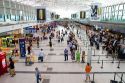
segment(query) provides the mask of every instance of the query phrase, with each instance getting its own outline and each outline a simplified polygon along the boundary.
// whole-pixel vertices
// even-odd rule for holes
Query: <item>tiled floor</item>
[[[85,83],[85,75],[84,70],[86,63],[82,63],[72,62],[70,55],[69,56],[69,60],[65,62],[64,60],[63,51],[67,46],[67,41],[66,43],[67,37],[64,37],[65,41],[62,43],[58,43],[56,38],[55,38],[52,40],[54,45],[53,46],[54,51],[50,51],[50,49],[48,45],[49,40],[42,41],[40,44],[40,48],[37,48],[35,43],[34,45],[33,43],[33,52],[35,55],[35,63],[31,66],[25,66],[25,60],[23,59],[19,59],[19,63],[18,61],[15,65],[16,68],[15,69],[17,73],[15,77],[11,77],[7,74],[4,75],[0,77],[0,83],[36,83],[34,71],[35,67],[38,67],[39,69],[42,73],[42,77],[45,79],[49,79],[49,81],[47,82],[44,81],[43,83],[80,83]],[[111,63],[113,59],[109,56],[107,59],[105,55],[107,54],[106,51],[103,51],[103,53],[101,47],[100,50],[96,50],[95,47],[91,47],[86,44],[88,44],[85,38],[87,37],[83,37],[84,39],[83,41],[76,37],[78,41],[81,48],[81,50],[85,50],[86,52],[86,62],[87,60],[87,56],[88,48],[92,48],[92,54],[91,58],[92,72],[104,72],[102,73],[95,73],[95,83],[110,83],[110,79],[114,79],[114,73],[112,72],[125,72],[125,61],[122,61],[120,65],[120,69],[117,68],[118,64],[119,61],[116,59],[115,58],[114,63]],[[37,57],[38,59],[38,52],[39,52],[42,47],[46,55],[43,63],[38,62]],[[103,61],[103,69],[101,69],[102,63],[102,59]],[[91,76],[91,80],[93,80],[93,73]],[[116,79],[120,81],[120,77],[119,79],[117,75]],[[125,75],[123,75],[123,79],[125,80]],[[59,26],[58,29],[62,28],[64,28]],[[121,75],[120,73],[119,75]],[[96,56],[93,56],[94,55]],[[98,63],[99,62],[101,63]]]

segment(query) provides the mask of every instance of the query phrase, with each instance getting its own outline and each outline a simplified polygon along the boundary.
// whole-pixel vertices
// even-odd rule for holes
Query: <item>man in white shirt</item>
[[[38,60],[42,60],[40,61],[43,62],[43,58],[45,55],[43,51],[43,49],[41,49],[41,52],[40,50]]]

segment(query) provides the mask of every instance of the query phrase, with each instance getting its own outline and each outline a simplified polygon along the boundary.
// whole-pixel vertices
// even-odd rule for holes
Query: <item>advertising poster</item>
[[[26,48],[25,43],[25,39],[19,39],[19,42],[20,54],[22,58],[25,57],[26,57]]]
[[[6,63],[5,59],[2,59],[2,67],[5,68],[6,67]]]
[[[51,19],[54,19],[54,13],[52,11],[51,15]]]
[[[86,18],[86,12],[84,11],[80,11],[80,18],[82,19]]]
[[[98,15],[101,15],[102,13],[102,8],[100,7],[98,7],[98,12],[97,10]]]
[[[55,19],[59,19],[59,15],[55,15]]]
[[[44,9],[37,9],[37,20],[46,20],[46,10]]]
[[[92,5],[91,8],[91,17],[97,17],[98,5]]]

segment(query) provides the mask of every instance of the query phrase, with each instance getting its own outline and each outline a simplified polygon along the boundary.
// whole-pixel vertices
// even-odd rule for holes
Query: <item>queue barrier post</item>
[[[117,68],[120,69],[120,60],[119,60]]]
[[[102,59],[102,64],[101,69],[103,69],[103,61]]]

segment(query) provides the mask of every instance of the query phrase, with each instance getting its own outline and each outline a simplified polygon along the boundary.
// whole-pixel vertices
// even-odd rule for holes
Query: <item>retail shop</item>
[[[13,44],[18,43],[18,39],[22,37],[21,30],[22,29],[19,29],[15,30],[6,32],[0,33],[0,38],[1,36],[0,41],[0,46],[5,47],[14,47]]]

